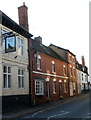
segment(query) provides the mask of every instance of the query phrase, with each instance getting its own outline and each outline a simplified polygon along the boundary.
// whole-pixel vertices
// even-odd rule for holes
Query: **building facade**
[[[31,82],[31,96],[32,104],[34,105],[43,103],[49,101],[57,100],[61,98],[64,98],[69,97],[68,75],[67,66],[68,63],[56,53],[50,48],[42,44],[42,41],[40,37],[36,38],[32,41],[31,55],[32,57],[32,65]]]
[[[23,105],[27,105],[29,102],[29,78],[28,61],[28,41],[31,37],[32,35],[30,34],[21,27],[6,15],[1,11],[0,12],[2,19],[1,23],[0,24],[0,96],[2,96],[2,108],[4,109],[9,108],[13,108],[17,106]]]
[[[76,57],[73,53],[66,49],[56,46],[52,44],[49,46],[49,47],[54,50],[57,54],[65,59],[68,63],[68,70],[69,84],[69,90],[70,92],[69,91],[70,96],[74,96],[77,95],[77,87],[76,74]]]

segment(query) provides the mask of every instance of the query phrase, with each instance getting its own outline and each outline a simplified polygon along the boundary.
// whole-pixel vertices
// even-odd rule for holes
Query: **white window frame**
[[[56,72],[55,71],[55,63],[56,62],[52,61],[52,65],[51,68],[52,66],[51,70],[52,68],[52,73]]]
[[[73,82],[73,89],[75,92],[76,88],[76,84],[77,83]]]
[[[72,78],[73,74],[73,69],[71,65],[70,67],[70,75]]]
[[[67,66],[63,65],[63,75],[66,75],[66,67]]]
[[[24,88],[24,70],[19,68],[18,71],[18,88]],[[19,72],[20,69],[20,74]]]
[[[7,66],[4,65],[3,68],[3,88],[11,88],[11,67]],[[4,67],[6,67],[6,72],[4,71]],[[6,76],[6,81],[4,78],[5,74]],[[10,77],[10,83],[9,80],[9,75]],[[10,71],[9,73],[9,69],[10,67]]]
[[[41,56],[39,54],[37,57],[37,70],[41,70]]]
[[[56,94],[56,79],[53,79],[53,94]]]
[[[44,80],[35,80],[35,95],[44,95]]]
[[[18,37],[18,55],[24,55],[24,39],[20,37]]]
[[[68,81],[64,80],[64,92],[67,93],[67,82]]]
[[[5,40],[6,39],[2,38],[2,44],[4,52],[5,52]],[[2,34],[9,32],[9,31],[3,28],[2,29]]]

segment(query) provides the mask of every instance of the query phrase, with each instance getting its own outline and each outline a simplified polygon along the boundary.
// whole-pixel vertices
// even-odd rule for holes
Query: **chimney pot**
[[[23,5],[25,5],[25,2],[23,2]]]
[[[82,65],[85,69],[85,59],[83,55],[82,58]]]

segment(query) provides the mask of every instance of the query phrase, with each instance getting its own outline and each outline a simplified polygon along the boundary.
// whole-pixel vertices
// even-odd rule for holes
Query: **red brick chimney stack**
[[[85,59],[83,55],[82,58],[82,65],[85,69]]]
[[[19,25],[25,29],[25,30],[29,32],[28,19],[28,8],[25,4],[25,2],[23,2],[23,5],[19,7],[18,6],[18,11],[19,21]]]

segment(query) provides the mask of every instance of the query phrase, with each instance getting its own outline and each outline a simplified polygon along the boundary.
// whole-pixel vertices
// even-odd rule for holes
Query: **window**
[[[66,75],[66,67],[67,66],[63,65],[63,75]]]
[[[8,52],[12,52],[16,51],[16,38],[14,34],[11,34],[13,33],[4,29],[2,31],[2,39],[3,47],[6,53]]]
[[[73,69],[74,77],[76,76],[76,72],[74,67]]]
[[[42,80],[35,80],[35,95],[44,95],[44,81]]]
[[[2,36],[2,42],[3,48],[5,51],[5,40]],[[3,29],[2,30],[2,34],[4,34],[8,32],[7,30]]]
[[[85,82],[87,82],[87,75],[85,75]]]
[[[73,82],[73,89],[75,92],[76,88],[76,84],[77,83]]]
[[[56,79],[53,79],[53,93],[56,94]]]
[[[5,66],[3,68],[3,88],[10,88],[11,86],[11,67]]]
[[[24,88],[24,70],[20,69],[18,69],[18,87],[20,88]]]
[[[38,54],[37,59],[37,69],[40,70],[41,70],[41,58]]]
[[[24,44],[23,41],[24,43],[24,39],[20,38],[19,36],[18,39],[18,55],[24,55]]]
[[[70,76],[73,76],[72,65],[70,68]]]
[[[66,80],[64,80],[64,92],[67,93],[67,87]]]
[[[82,82],[83,80],[83,73],[82,75]]]
[[[55,64],[53,60],[52,62],[52,73],[56,72],[55,71]]]

